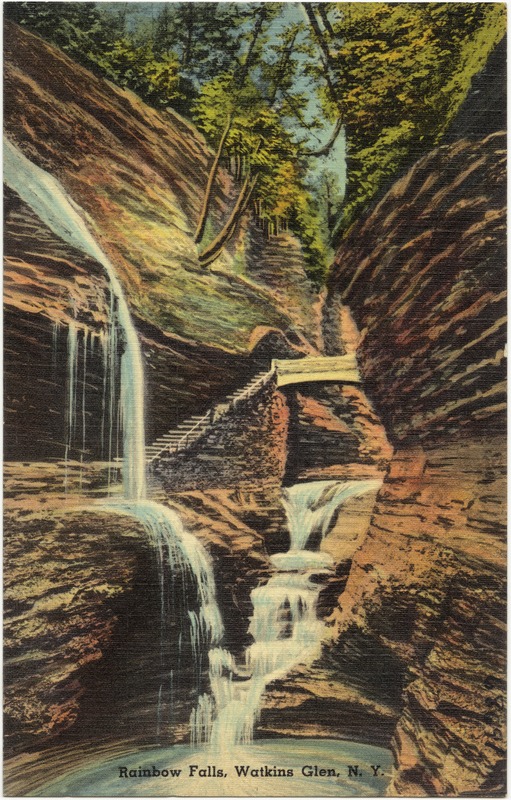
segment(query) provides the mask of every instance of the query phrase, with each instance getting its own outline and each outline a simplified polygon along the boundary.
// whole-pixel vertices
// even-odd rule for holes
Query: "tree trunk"
[[[198,225],[194,237],[195,243],[200,243],[203,237],[208,214],[214,184],[223,150],[232,123],[233,115],[232,112],[228,117],[227,122],[219,142],[214,161],[211,168],[209,176]],[[253,33],[246,59],[234,81],[235,88],[242,89],[251,65],[251,61],[257,40],[261,32],[267,13],[266,9],[262,7],[259,12],[256,24]],[[235,159],[236,169],[238,166],[238,159],[236,154]]]
[[[298,34],[295,32],[289,44],[283,54],[279,64],[276,69],[276,77],[281,79],[289,63],[293,50],[294,45]],[[268,99],[269,104],[272,108],[276,100],[279,89],[276,79],[272,92]]]
[[[235,205],[228,220],[221,231],[214,240],[199,256],[199,261],[202,266],[206,266],[213,262],[220,254],[224,246],[231,238],[235,231],[238,224],[250,201],[251,196],[258,180],[259,175],[251,176],[249,171],[246,178]]]
[[[338,97],[336,88],[330,76],[330,70],[332,61],[332,57],[325,39],[320,28],[316,17],[314,8],[312,4],[307,2],[300,3],[306,14],[313,31],[316,40],[323,53],[325,69],[324,72],[324,77],[330,92],[332,102],[336,105],[342,117],[343,111],[340,101]]]
[[[197,227],[194,237],[195,243],[200,243],[203,237],[209,210],[213,187],[218,171],[219,163],[222,155],[224,144],[229,133],[232,122],[232,114],[229,114],[226,125],[219,142],[213,163],[211,167],[210,171]]]
[[[323,23],[323,25],[327,31],[332,40],[335,35],[332,27],[329,20],[324,6],[320,3],[317,7],[319,13]]]
[[[235,86],[238,88],[242,88],[247,77],[256,43],[267,15],[267,11],[263,5],[259,10],[257,19],[245,61],[242,65],[237,77],[235,80]]]

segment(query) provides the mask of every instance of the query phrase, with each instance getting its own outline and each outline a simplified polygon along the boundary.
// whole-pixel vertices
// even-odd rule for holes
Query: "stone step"
[[[193,433],[187,433],[186,431],[167,436],[163,439],[157,440],[147,447],[146,450],[150,448],[153,451],[160,451],[172,445],[185,440],[188,436],[190,441],[204,432],[207,428],[205,426],[193,431]]]
[[[191,416],[169,431],[158,438],[150,445],[146,447],[146,455],[150,458],[163,454],[167,451],[171,451],[180,443],[183,448],[192,443],[204,433],[210,427],[209,418],[209,412],[205,414]],[[223,404],[232,402],[242,397],[250,391],[268,373],[260,373],[252,378],[245,386],[226,396],[218,405],[222,406]]]
[[[186,439],[186,435],[180,435],[166,441],[162,446],[166,446],[177,443]],[[188,438],[193,438],[194,435],[195,437],[195,431],[194,434],[189,436]]]

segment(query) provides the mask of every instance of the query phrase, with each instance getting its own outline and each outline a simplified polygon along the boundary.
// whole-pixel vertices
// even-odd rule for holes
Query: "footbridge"
[[[160,459],[164,459],[175,453],[181,452],[209,432],[214,425],[229,411],[239,403],[257,392],[272,381],[279,387],[312,382],[334,382],[346,384],[357,384],[361,382],[355,356],[351,354],[337,357],[306,357],[298,359],[273,359],[270,370],[257,375],[247,384],[215,405],[204,414],[191,417],[163,435],[146,448],[146,456],[149,466],[154,467]]]
[[[275,373],[278,387],[302,383],[331,381],[336,382],[357,384],[361,382],[355,355],[351,354],[343,356],[327,357],[307,357],[299,359],[282,360],[278,359],[272,360],[272,369]]]

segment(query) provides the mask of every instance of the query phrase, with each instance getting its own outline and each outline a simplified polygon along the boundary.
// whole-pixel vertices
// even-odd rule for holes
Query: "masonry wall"
[[[289,418],[289,410],[284,395],[277,390],[276,383],[272,381],[247,399],[241,400],[218,421],[211,430],[184,451],[158,460],[153,470],[153,476],[162,483],[165,490],[169,492],[187,491],[201,489],[261,488],[267,486],[280,486],[284,475]]]

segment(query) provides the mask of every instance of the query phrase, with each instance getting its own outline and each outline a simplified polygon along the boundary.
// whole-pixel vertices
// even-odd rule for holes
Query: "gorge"
[[[222,753],[227,789],[252,796],[255,784],[235,767],[292,770],[296,795],[500,795],[504,792],[505,370],[504,134],[498,127],[470,132],[458,121],[442,145],[420,156],[342,237],[322,293],[312,291],[298,235],[284,229],[267,239],[249,212],[218,260],[203,268],[193,236],[213,154],[193,125],[171,110],[153,110],[132,93],[93,74],[35,35],[7,22],[5,77],[5,523],[5,779],[10,794],[168,795],[168,775],[126,786],[117,769],[178,770],[171,792],[202,795],[220,791],[211,771],[192,787],[189,764],[208,771],[211,752]],[[271,360],[345,356],[355,353],[362,384],[327,380],[280,386],[271,375]],[[174,429],[185,430],[190,418],[211,420],[201,436],[146,471],[146,447]],[[217,226],[236,202],[236,181],[222,165],[210,213]],[[301,769],[307,764],[335,764],[335,777],[315,774],[313,782]],[[289,784],[272,774],[263,785],[276,796],[289,793]],[[355,764],[380,765],[383,777],[348,773]],[[249,393],[238,395],[256,375],[270,375]]]

